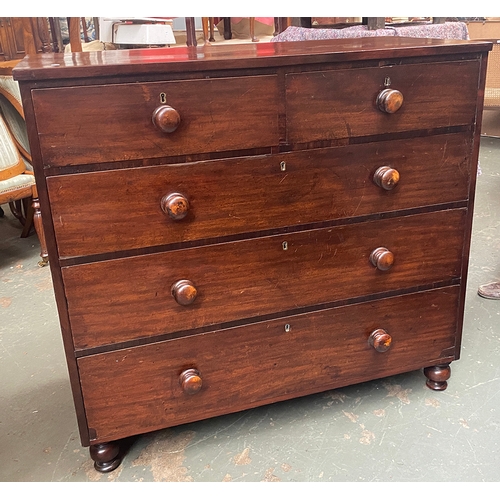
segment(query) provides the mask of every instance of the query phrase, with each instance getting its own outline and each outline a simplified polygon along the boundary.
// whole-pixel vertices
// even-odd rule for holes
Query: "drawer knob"
[[[201,375],[199,371],[195,369],[187,369],[180,374],[179,381],[183,391],[189,395],[193,395],[197,393],[201,390],[202,386],[202,380]]]
[[[403,103],[403,96],[401,92],[394,89],[390,89],[386,88],[379,93],[377,97],[376,103],[378,108],[383,112],[391,114],[397,112],[401,107]]]
[[[377,329],[372,332],[369,337],[368,341],[369,345],[373,347],[377,352],[385,352],[389,350],[391,346],[392,342],[392,338],[385,330],[381,329]]]
[[[385,190],[391,190],[395,188],[399,182],[400,176],[399,172],[397,170],[387,166],[382,166],[377,169],[373,176],[373,180],[377,185]]]
[[[188,213],[190,207],[188,199],[183,195],[179,193],[173,193],[163,196],[160,203],[163,212],[168,215],[171,219],[176,220],[180,220],[186,217]]]
[[[394,262],[394,254],[385,247],[379,247],[372,251],[370,258],[370,262],[381,271],[385,271],[389,270],[392,266]]]
[[[171,133],[175,131],[178,127],[180,123],[181,119],[179,113],[175,109],[170,106],[166,105],[162,105],[155,109],[153,113],[152,118],[153,123],[157,128],[163,132],[167,133]]]
[[[187,306],[193,303],[196,298],[197,294],[197,290],[193,283],[189,280],[180,280],[173,284],[171,288],[171,292],[174,298],[179,305]]]

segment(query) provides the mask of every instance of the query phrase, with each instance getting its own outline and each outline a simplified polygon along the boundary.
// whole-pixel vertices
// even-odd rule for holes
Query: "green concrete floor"
[[[500,139],[482,138],[480,159],[481,173],[478,181],[462,353],[461,360],[452,363],[452,374],[447,391],[434,392],[426,388],[423,373],[417,371],[148,434],[130,440],[128,452],[119,468],[108,475],[97,473],[86,449],[80,445],[52,288],[49,267],[38,268],[39,248],[36,235],[20,240],[21,229],[6,207],[6,215],[0,222],[0,481],[27,482],[122,482],[129,481],[162,482],[494,482],[500,481],[500,302],[480,298],[476,292],[480,284],[500,278]]]

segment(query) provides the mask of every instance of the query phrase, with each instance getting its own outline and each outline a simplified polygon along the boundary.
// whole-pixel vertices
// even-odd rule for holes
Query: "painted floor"
[[[0,223],[0,481],[25,482],[419,482],[496,482],[500,480],[500,302],[480,298],[476,293],[479,284],[500,279],[500,139],[484,137],[481,144],[475,214],[461,359],[453,363],[448,390],[435,393],[426,387],[423,373],[417,371],[148,434],[129,440],[127,453],[120,468],[107,475],[96,472],[87,450],[80,445],[60,333],[49,268],[38,268],[39,246],[35,235],[20,239],[21,228],[4,205],[5,216]]]

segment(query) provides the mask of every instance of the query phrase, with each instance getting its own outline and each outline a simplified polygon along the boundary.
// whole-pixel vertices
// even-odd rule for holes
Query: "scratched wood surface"
[[[376,38],[371,39],[189,48],[50,55],[28,58],[13,70],[21,89],[61,325],[82,444],[88,447],[99,471],[121,460],[115,439],[272,402],[425,367],[430,388],[446,389],[450,362],[459,357],[487,56],[491,42]],[[163,197],[178,192],[187,216],[176,221],[161,210]],[[393,342],[388,352],[376,352],[368,340],[371,330],[386,328]],[[385,190],[375,172],[382,166],[391,167],[390,182],[400,180],[392,190]],[[396,99],[379,104],[388,89]],[[382,333],[376,346],[388,340]]]
[[[342,226],[161,253],[99,262],[62,268],[75,348],[86,348],[195,328],[351,298],[418,286],[426,287],[460,277],[466,210],[459,209]],[[190,306],[178,305],[171,295],[171,287],[182,278],[193,282],[198,292],[196,299]],[[380,246],[387,247],[394,255],[394,266],[387,271],[380,271],[369,262],[371,252]]]
[[[237,328],[80,358],[78,362],[89,425],[96,441],[111,440],[204,418],[242,410],[260,405],[397,373],[403,365],[408,370],[418,369],[422,364],[447,356],[447,348],[454,343],[457,314],[458,286],[318,312]],[[188,367],[197,367],[202,377],[202,391],[192,395],[185,394],[179,383],[179,374]],[[370,333],[377,328],[384,328],[392,337],[392,346],[386,353],[376,352],[367,342]]]
[[[58,249],[60,257],[74,257],[222,237],[302,224],[316,223],[462,201],[467,201],[471,171],[469,160],[471,141],[466,133],[372,143],[336,148],[319,149],[290,153],[128,169],[48,177],[47,182]],[[163,196],[176,192],[186,196],[190,208],[183,220],[173,220],[161,210],[160,202]],[[374,172],[383,165],[398,170],[400,180],[396,187],[388,191],[376,185],[373,179]],[[87,203],[89,192],[94,196],[91,204]],[[73,205],[79,206],[78,212],[72,209]],[[86,231],[90,224],[93,231]]]

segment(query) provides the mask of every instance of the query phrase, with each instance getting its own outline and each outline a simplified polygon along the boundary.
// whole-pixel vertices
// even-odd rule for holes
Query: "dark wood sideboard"
[[[450,362],[459,359],[486,65],[491,43],[390,37],[379,38],[36,55],[27,57],[13,70],[22,94],[64,344],[83,446],[89,446],[97,471],[111,471],[121,462],[119,440],[130,436],[300,396],[423,368],[430,389],[445,390],[450,374]]]

